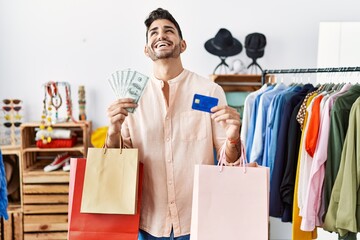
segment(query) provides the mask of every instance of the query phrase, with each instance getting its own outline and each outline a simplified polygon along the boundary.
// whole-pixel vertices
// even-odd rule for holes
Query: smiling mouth
[[[155,44],[155,48],[159,48],[166,47],[170,46],[170,43],[162,41],[160,42],[159,42]]]

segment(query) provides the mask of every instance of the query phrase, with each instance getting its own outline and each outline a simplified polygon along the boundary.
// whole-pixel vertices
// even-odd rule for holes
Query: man
[[[240,116],[236,110],[227,106],[225,95],[221,87],[213,82],[183,68],[180,56],[186,49],[186,43],[182,37],[182,33],[178,24],[171,14],[166,10],[159,8],[150,13],[145,22],[147,28],[146,35],[145,55],[153,60],[153,77],[149,80],[137,105],[130,99],[118,99],[110,105],[107,111],[110,123],[106,145],[110,147],[119,147],[121,137],[124,148],[138,148],[140,161],[144,164],[142,203],[139,239],[165,239],[186,240],[190,238],[191,210],[194,164],[214,164],[213,147],[219,153],[221,147],[225,144],[227,163],[233,163],[240,157]],[[193,97],[196,93],[219,98],[219,105],[211,109],[212,114],[191,109]],[[137,108],[133,113],[128,113],[127,108]]]

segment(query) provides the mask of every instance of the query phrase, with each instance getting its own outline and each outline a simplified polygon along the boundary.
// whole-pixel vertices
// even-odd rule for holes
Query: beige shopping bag
[[[81,213],[124,214],[135,214],[136,210],[138,182],[138,170],[139,166],[138,155],[138,149],[128,149],[96,148],[89,148],[87,156],[83,190],[81,206]]]

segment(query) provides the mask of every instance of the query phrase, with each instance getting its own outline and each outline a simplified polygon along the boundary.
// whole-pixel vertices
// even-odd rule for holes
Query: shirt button
[[[169,185],[172,185],[172,183],[173,182],[169,181]]]
[[[169,159],[166,161],[170,163],[172,161]]]
[[[166,141],[170,141],[170,138],[167,138]]]

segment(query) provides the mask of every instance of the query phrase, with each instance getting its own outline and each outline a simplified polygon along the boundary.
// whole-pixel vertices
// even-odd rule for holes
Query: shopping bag
[[[138,149],[106,148],[88,148],[87,161],[85,173],[83,193],[81,208],[81,212],[86,213],[124,214],[136,214],[136,198],[137,190],[138,168],[139,163],[138,158]]]
[[[140,206],[142,179],[143,164],[139,164],[139,175],[137,197],[139,200],[137,203],[137,211],[135,215],[104,214],[81,213],[80,210],[83,188],[84,179],[86,164],[86,159],[82,158],[72,158],[70,162],[71,168],[70,173],[69,196],[68,221],[68,240],[96,240],[100,239],[113,240],[137,240],[138,236],[140,217]]]
[[[251,167],[247,164],[243,164],[239,167],[235,166],[222,166],[222,161],[219,160],[220,164],[218,166],[210,165],[195,165],[193,194],[191,228],[191,240],[217,240],[221,239],[232,240],[245,239],[268,240],[268,235],[269,217],[268,212],[269,200],[269,169],[265,167]]]

